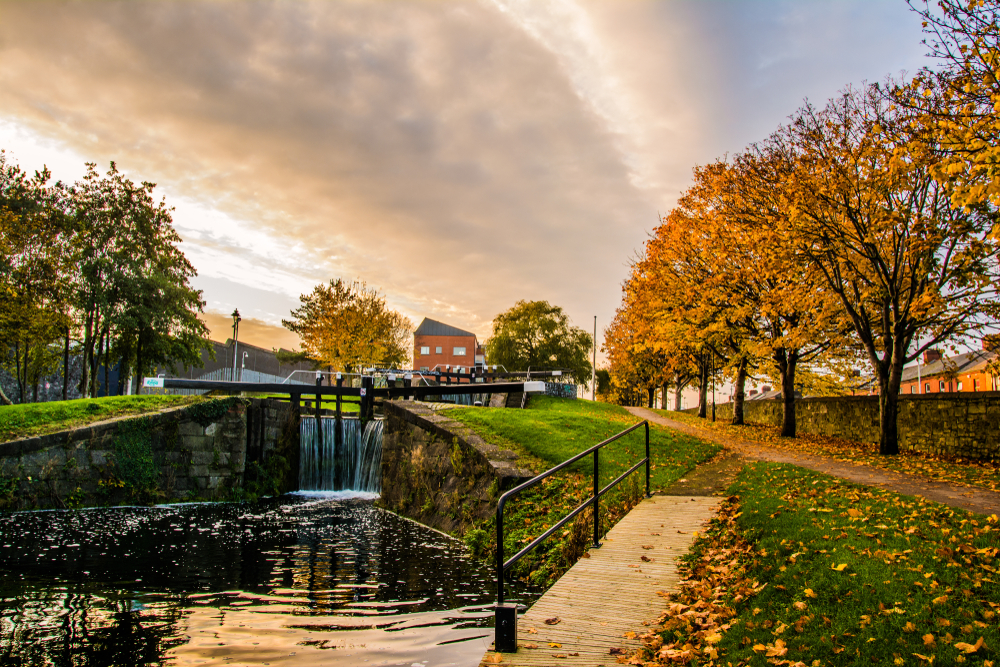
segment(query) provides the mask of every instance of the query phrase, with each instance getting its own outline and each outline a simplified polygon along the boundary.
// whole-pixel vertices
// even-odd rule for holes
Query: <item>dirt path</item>
[[[732,438],[665,418],[645,408],[629,407],[631,413],[650,422],[717,443],[738,454],[745,459],[789,463],[824,473],[860,484],[872,486],[908,495],[919,496],[950,506],[982,514],[1000,513],[1000,493],[972,486],[935,481],[919,476],[899,473],[869,466],[841,462],[828,457],[792,453],[736,438]],[[672,488],[670,492],[691,493],[677,488],[680,482]]]

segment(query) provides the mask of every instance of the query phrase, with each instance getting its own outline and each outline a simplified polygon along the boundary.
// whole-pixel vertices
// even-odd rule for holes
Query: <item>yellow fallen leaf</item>
[[[806,603],[805,603],[801,601],[796,601],[793,605],[793,606],[796,610],[801,611],[805,610],[807,607]]]
[[[985,646],[984,638],[981,636],[974,646],[965,642],[959,642],[953,645],[957,648],[967,654],[974,653]]]
[[[766,657],[781,657],[787,654],[788,650],[783,641],[779,639],[775,641],[775,645],[766,649]]]
[[[810,598],[816,598],[817,594],[810,588],[805,588],[804,593],[805,597]]]
[[[718,643],[722,639],[722,635],[718,633],[714,633],[704,637],[704,641],[710,644]]]
[[[534,643],[528,643],[523,645],[523,648],[531,649],[535,649],[538,648],[538,645]]]
[[[537,629],[532,627],[533,628],[528,628],[527,632],[530,634],[537,634]]]
[[[766,646],[762,644],[756,644],[751,648],[756,652],[762,652],[767,650]]]
[[[917,653],[911,654],[919,659],[928,663],[929,664],[933,664],[934,660],[934,656],[925,656],[921,654]]]
[[[627,639],[633,639],[636,637],[636,633],[632,631],[628,631],[623,634],[623,636]]]
[[[485,661],[490,664],[498,664],[502,663],[503,659],[501,654],[494,653],[486,656]]]
[[[840,572],[845,570],[847,568],[847,564],[843,563],[835,566],[831,566],[832,570]]]
[[[903,631],[908,633],[912,633],[916,630],[916,626],[911,622],[908,621],[903,627]]]
[[[932,599],[932,603],[935,604],[943,604],[948,601],[948,596],[946,595],[942,595],[942,596]]]
[[[928,634],[923,635],[922,639],[925,646],[933,646],[935,643],[935,638],[933,634],[928,633]]]
[[[562,646],[561,644],[553,642],[551,642],[547,645],[551,648],[561,648]]]

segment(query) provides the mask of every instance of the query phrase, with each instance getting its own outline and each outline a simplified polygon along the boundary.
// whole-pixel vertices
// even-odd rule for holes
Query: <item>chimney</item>
[[[942,360],[942,352],[938,349],[929,349],[924,352],[924,357],[923,359],[925,364],[929,364],[938,361]]]

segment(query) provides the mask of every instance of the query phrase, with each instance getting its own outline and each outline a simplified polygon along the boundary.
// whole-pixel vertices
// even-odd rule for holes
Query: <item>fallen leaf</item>
[[[566,658],[569,657],[565,654],[552,654],[552,657],[557,658]]]
[[[626,653],[625,649],[618,647],[613,647],[609,649],[609,655],[625,655]]]
[[[807,608],[807,604],[801,601],[796,601],[798,602],[793,603],[793,607],[797,610],[799,611],[803,611]]]
[[[528,628],[527,631],[530,634],[537,634],[537,629],[532,627],[533,628]]]
[[[636,633],[632,631],[628,631],[623,634],[623,637],[630,640],[635,638],[636,637]]]
[[[925,656],[921,654],[917,653],[911,654],[919,659],[928,663],[929,664],[933,664],[934,660],[934,656]]]
[[[652,560],[650,557],[643,555],[642,554],[641,559],[642,561],[647,562],[652,562],[653,558]]]
[[[501,654],[494,653],[486,656],[485,661],[490,664],[498,664],[502,663],[503,659]]]
[[[957,648],[967,654],[975,653],[981,648],[985,647],[984,637],[980,637],[974,646],[965,642],[959,642],[953,645]]]
[[[908,621],[903,627],[903,631],[908,633],[912,633],[916,630],[916,626],[911,622]]]
[[[534,649],[538,648],[538,645],[534,643],[528,643],[523,645],[523,648]]]
[[[810,598],[816,598],[817,594],[811,589],[807,587],[804,591],[804,593],[805,597]]]
[[[553,617],[544,620],[544,623],[548,625],[555,625],[561,622],[561,619],[558,617]]]
[[[548,646],[551,648],[561,648],[562,646],[560,643],[550,642],[549,641]]]
[[[946,595],[942,595],[942,596],[932,599],[932,603],[935,604],[943,604],[948,601],[948,596]]]
[[[840,572],[846,569],[848,564],[844,563],[835,566],[831,566],[832,570]]]
[[[922,639],[925,646],[933,646],[935,643],[935,638],[933,634],[930,633],[923,635]]]
[[[704,639],[707,643],[712,644],[718,643],[722,639],[722,635],[718,633],[714,633],[704,637]]]

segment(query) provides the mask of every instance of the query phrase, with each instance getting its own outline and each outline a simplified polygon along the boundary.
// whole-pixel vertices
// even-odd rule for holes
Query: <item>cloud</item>
[[[135,179],[153,180],[176,206],[175,220],[211,310],[226,313],[234,307],[273,326],[297,303],[296,295],[334,277],[365,280],[416,322],[425,315],[486,335],[491,318],[520,299],[545,299],[561,306],[586,329],[596,312],[603,327],[612,317],[631,256],[689,180],[691,168],[766,135],[807,95],[829,95],[862,72],[891,71],[912,60],[899,45],[919,42],[919,28],[899,20],[906,8],[861,1],[621,2],[496,0],[489,2],[41,2],[0,4],[0,134],[34,136],[40,156],[50,147],[102,163],[113,159]]]

